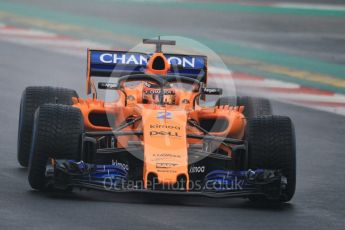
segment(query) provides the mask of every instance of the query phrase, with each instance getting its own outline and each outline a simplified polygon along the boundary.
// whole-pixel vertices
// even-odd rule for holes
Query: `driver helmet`
[[[144,82],[143,93],[143,102],[147,104],[159,104],[160,101],[159,98],[161,90],[161,88],[156,84],[148,82]],[[168,105],[172,105],[176,104],[176,94],[175,90],[170,87],[165,87],[164,90],[164,94],[163,103]]]

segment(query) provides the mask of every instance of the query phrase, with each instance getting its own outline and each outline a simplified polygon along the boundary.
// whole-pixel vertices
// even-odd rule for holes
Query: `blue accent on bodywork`
[[[98,185],[107,186],[107,182],[113,186],[116,181],[120,181],[123,182],[127,180],[128,172],[123,166],[115,164],[110,165],[106,165],[88,164],[82,161],[78,162],[69,159],[68,163],[70,166],[68,172],[70,174],[77,175],[72,179],[81,182],[86,182],[92,184]]]
[[[224,170],[214,170],[206,175],[205,177],[204,190],[207,191],[223,191],[221,192],[230,191],[240,191],[246,189],[246,190],[254,188],[253,184],[249,182],[248,174],[248,170],[243,171],[235,170],[226,171]],[[258,169],[254,171],[249,171],[255,175],[257,175],[261,174],[265,171],[262,169]]]

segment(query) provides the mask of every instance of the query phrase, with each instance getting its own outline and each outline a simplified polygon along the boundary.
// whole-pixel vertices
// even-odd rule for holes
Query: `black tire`
[[[272,201],[285,202],[290,201],[295,192],[296,180],[296,157],[295,136],[293,123],[289,117],[281,116],[262,116],[250,120],[247,126],[246,133],[246,139],[248,142],[248,167],[253,170],[259,168],[276,170],[277,169],[282,170],[282,174],[287,178],[287,184],[286,188],[278,199]],[[267,197],[259,197],[251,197],[251,200],[267,200]]]
[[[245,107],[244,112],[245,117],[249,119],[253,118],[254,117],[268,115],[273,115],[272,110],[270,102],[268,99],[256,97],[243,96],[239,97],[222,97],[217,100],[216,105],[232,105],[243,106]]]
[[[47,163],[50,158],[59,159],[69,159],[80,160],[81,154],[81,137],[84,130],[83,118],[80,110],[71,106],[55,104],[45,104],[40,106],[36,113],[35,117],[31,150],[30,155],[28,180],[32,188],[38,190],[44,190],[46,187],[46,178],[45,174]]]
[[[21,98],[20,107],[20,111],[18,129],[17,152],[17,157],[18,161],[22,166],[27,167],[28,165],[30,148],[31,142],[34,117],[35,112],[38,107],[46,103],[54,103],[68,105],[72,105],[72,97],[78,97],[78,94],[73,90],[63,88],[47,87],[35,87],[27,87],[24,91]]]

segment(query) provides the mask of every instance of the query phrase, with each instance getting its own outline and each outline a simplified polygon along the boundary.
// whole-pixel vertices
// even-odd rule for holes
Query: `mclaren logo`
[[[172,119],[172,117],[173,117],[171,112],[157,112],[157,119]]]

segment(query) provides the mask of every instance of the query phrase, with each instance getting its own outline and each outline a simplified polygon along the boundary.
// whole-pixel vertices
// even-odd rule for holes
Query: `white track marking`
[[[322,111],[330,112],[336,114],[344,116],[345,114],[345,107],[341,107],[327,106],[318,106],[305,104],[298,102],[286,100],[280,100],[283,102],[299,106],[310,108]]]
[[[110,49],[111,47],[99,43],[86,40],[79,40],[69,37],[65,36],[61,36],[54,33],[39,30],[27,29],[23,29],[12,27],[7,27],[0,23],[0,40],[18,44],[30,46],[38,48],[66,54],[80,57],[84,57],[88,48],[95,49]]]
[[[283,99],[292,100],[309,101],[320,102],[339,103],[345,103],[345,97],[344,95],[340,96],[330,95],[318,95],[302,93],[298,94],[294,93],[289,93],[269,92],[251,91],[251,95],[252,94],[263,96],[269,98]]]
[[[56,34],[48,32],[38,30],[14,29],[5,29],[7,28],[3,26],[1,27],[0,25],[0,28],[3,30],[0,30],[0,35],[5,36],[16,36],[14,35],[23,36],[33,36],[33,37],[37,36],[48,37],[46,38],[53,37],[58,37]]]
[[[254,86],[258,88],[262,87],[277,88],[286,88],[293,89],[298,88],[301,86],[299,85],[294,83],[290,83],[276,80],[264,79],[266,80],[259,80],[255,81],[255,85],[253,81],[254,80],[238,80],[236,83],[236,85],[242,87],[249,86]]]
[[[316,4],[298,3],[277,3],[269,5],[271,6],[281,8],[300,9],[319,10],[324,10],[341,11],[345,11],[345,5],[339,5],[321,4]]]

